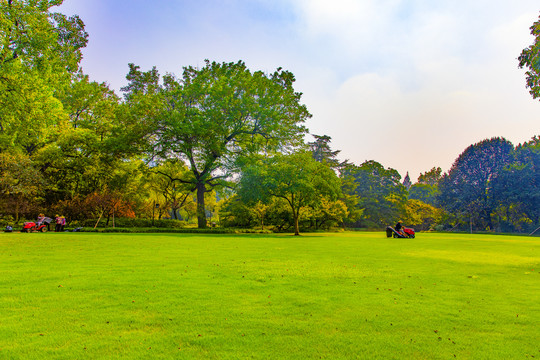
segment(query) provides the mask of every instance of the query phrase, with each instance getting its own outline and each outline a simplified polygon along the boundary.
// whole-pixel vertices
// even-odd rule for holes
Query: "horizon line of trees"
[[[121,217],[136,219],[169,218],[195,224],[201,229],[209,226],[270,228],[299,234],[301,229],[327,229],[335,227],[382,228],[400,219],[419,230],[444,229],[478,231],[531,232],[540,225],[540,139],[536,134],[528,142],[515,146],[503,138],[486,139],[465,149],[447,173],[436,167],[422,174],[415,183],[372,159],[358,165],[336,159],[340,151],[330,148],[331,138],[326,135],[313,135],[314,141],[306,143],[304,139],[308,131],[304,124],[311,116],[294,87],[295,75],[278,67],[274,73],[252,72],[242,61],[228,63],[206,62],[203,68],[184,67],[180,77],[169,73],[161,76],[156,67],[144,72],[136,64],[129,64],[128,83],[119,97],[107,84],[92,82],[79,66],[88,37],[81,19],[52,12],[51,8],[63,2],[59,0],[0,1],[2,20],[0,27],[0,221],[17,223],[41,213],[65,215],[70,222]],[[529,77],[538,71],[538,56],[526,49],[520,58],[520,66],[530,66]],[[537,23],[530,29],[539,36]],[[529,79],[528,85],[531,89],[538,84]]]

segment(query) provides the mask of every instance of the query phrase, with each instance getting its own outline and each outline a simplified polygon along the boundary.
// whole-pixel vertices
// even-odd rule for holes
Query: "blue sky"
[[[404,176],[408,170],[412,179],[435,166],[448,170],[458,155],[470,144],[495,136],[502,136],[516,144],[527,141],[534,135],[540,135],[540,102],[533,100],[525,87],[524,71],[517,68],[518,54],[533,41],[529,28],[540,14],[540,3],[536,0],[262,0],[130,0],[65,0],[59,11],[69,15],[78,14],[85,23],[90,36],[88,45],[84,52],[83,69],[94,81],[105,82],[117,90],[124,85],[129,62],[133,62],[146,71],[155,65],[162,74],[169,72],[181,75],[183,66],[204,64],[205,59],[220,61],[245,61],[250,69],[270,72],[281,66],[296,75],[296,90],[303,93],[303,101],[314,116],[306,124],[311,133],[331,135],[333,148],[342,150],[341,156],[359,164],[366,160],[376,160],[385,166],[397,169]]]

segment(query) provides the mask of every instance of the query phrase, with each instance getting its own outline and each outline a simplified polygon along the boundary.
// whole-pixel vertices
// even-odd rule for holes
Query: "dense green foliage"
[[[527,48],[523,50],[518,58],[520,68],[527,68],[526,77],[528,87],[531,95],[535,99],[540,97],[540,18],[530,27],[531,33],[534,37],[534,43]]]
[[[286,202],[292,215],[295,235],[299,235],[299,222],[302,211],[308,208],[319,209],[324,202],[323,198],[327,201],[336,201],[340,191],[340,183],[338,177],[328,166],[313,159],[312,154],[299,152],[291,155],[277,155],[272,158],[267,158],[259,163],[247,167],[243,170],[239,186],[239,195],[248,202],[251,200],[268,202],[269,198],[281,199]]]
[[[203,359],[353,359],[358,357],[376,359],[509,359],[538,357],[540,310],[538,300],[539,285],[540,244],[536,238],[489,235],[425,234],[413,240],[385,239],[383,233],[349,232],[338,234],[309,234],[301,238],[285,235],[97,234],[0,234],[0,272],[9,275],[1,278],[0,308],[4,309],[0,329],[0,359],[98,359],[115,357],[125,359],[160,358]]]
[[[358,206],[364,209],[363,216],[357,223],[358,227],[365,226],[373,228],[381,228],[396,221],[403,213],[403,207],[407,198],[407,191],[404,185],[400,182],[401,177],[397,171],[389,168],[385,168],[379,163],[375,161],[367,161],[359,166],[352,165],[346,168],[344,172],[344,176],[353,178],[354,187],[353,192],[358,198]]]
[[[470,146],[459,156],[448,173],[444,175],[440,182],[440,203],[449,211],[459,216],[469,218],[471,227],[473,222],[480,223],[483,228],[492,228],[491,214],[496,204],[494,197],[490,190],[493,182],[504,167],[510,164],[513,147],[511,143],[502,138],[493,138]]]
[[[296,144],[305,130],[302,124],[310,115],[305,106],[299,103],[301,94],[295,92],[292,85],[295,80],[291,73],[280,69],[269,76],[260,71],[252,73],[243,62],[221,64],[207,61],[204,68],[185,67],[181,81],[170,75],[165,76],[162,92],[163,105],[156,122],[156,142],[154,146],[161,158],[178,157],[186,161],[190,169],[190,176],[182,181],[192,184],[197,196],[197,214],[199,227],[206,227],[206,222],[204,194],[221,185],[237,167],[239,157],[276,150]]]
[[[47,134],[47,127],[58,125],[64,115],[61,104],[53,94],[69,80],[71,73],[77,71],[79,62],[82,57],[81,50],[86,45],[87,37],[82,21],[76,16],[69,18],[61,14],[49,12],[49,8],[63,1],[11,0],[0,1],[0,150],[10,146],[23,147],[30,153],[40,145]]]

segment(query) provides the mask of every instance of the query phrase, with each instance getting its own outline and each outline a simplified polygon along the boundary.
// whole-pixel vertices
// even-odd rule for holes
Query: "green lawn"
[[[284,235],[100,234],[70,233],[0,234],[0,359],[390,359],[517,359],[540,358],[540,238],[484,235],[418,234],[416,239],[388,239],[381,233],[306,234],[300,237]]]

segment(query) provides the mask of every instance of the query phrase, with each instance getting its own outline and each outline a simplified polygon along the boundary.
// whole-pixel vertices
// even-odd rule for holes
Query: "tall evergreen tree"
[[[494,180],[505,166],[511,163],[511,157],[513,146],[510,142],[503,138],[493,138],[488,140],[484,140],[468,147],[456,160],[447,174],[442,177],[439,187],[439,202],[446,210],[459,216],[464,222],[468,222],[470,230],[474,228],[483,230],[487,228],[492,229],[491,213],[498,204],[493,196],[492,187]]]
[[[308,143],[308,147],[311,152],[314,159],[319,162],[327,164],[330,167],[334,169],[339,169],[343,167],[348,162],[347,160],[340,162],[337,157],[341,150],[332,150],[330,146],[331,137],[327,135],[319,135],[311,134],[316,140]]]
[[[524,230],[528,228],[536,228],[540,223],[540,138],[536,135],[528,142],[518,145],[513,153],[512,162],[501,170],[499,174],[493,183],[492,190],[493,198],[497,201],[498,207],[496,214],[501,225],[505,227],[500,230],[508,231]]]

